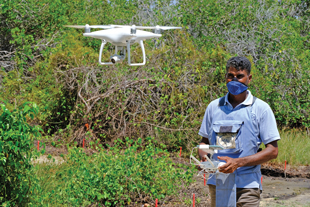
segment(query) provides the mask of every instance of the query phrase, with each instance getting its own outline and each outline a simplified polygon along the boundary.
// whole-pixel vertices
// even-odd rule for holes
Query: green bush
[[[27,123],[26,117],[28,116],[32,119],[38,112],[37,106],[34,104],[26,103],[21,107],[11,112],[2,103],[1,106],[2,113],[0,116],[0,205],[22,206],[27,203],[30,186],[30,180],[28,172],[32,165],[30,162],[34,154],[31,150],[33,146],[33,138],[40,136],[40,128],[37,126],[32,126]]]
[[[279,126],[308,128],[310,121],[309,101],[310,97],[310,75],[309,68],[310,50],[309,37],[310,27],[309,2],[296,0],[282,2],[268,0],[256,1],[252,0],[240,1],[212,0],[194,1],[190,0],[170,1],[138,0],[89,1],[81,0],[73,1],[63,0],[52,1],[42,0],[38,1],[30,0],[21,3],[17,0],[9,0],[0,5],[0,32],[4,35],[0,40],[0,99],[8,102],[7,108],[11,110],[27,101],[36,102],[41,110],[34,122],[41,124],[46,134],[61,137],[62,142],[79,143],[86,136],[84,128],[86,122],[91,128],[91,140],[99,138],[103,144],[112,144],[114,139],[129,137],[137,138],[154,137],[172,148],[182,146],[186,150],[199,140],[197,133],[206,107],[210,101],[224,95],[227,91],[224,79],[226,61],[232,56],[239,55],[249,57],[253,66],[253,80],[250,86],[251,92],[268,103],[273,110]],[[182,30],[165,31],[161,38],[145,41],[147,64],[140,67],[130,67],[125,63],[108,66],[98,66],[98,54],[101,40],[83,37],[82,30],[63,27],[67,24],[78,24],[82,25],[86,24],[165,25],[183,26]],[[132,46],[132,61],[141,62],[141,50],[137,44]],[[107,61],[114,50],[110,43],[103,51],[103,59]]]
[[[128,148],[124,150],[121,149],[120,144],[125,145],[120,141],[108,151],[104,149],[100,149],[98,153],[93,154],[89,156],[80,148],[74,148],[69,150],[69,154],[65,156],[65,162],[58,166],[54,165],[37,165],[34,176],[39,179],[39,183],[33,190],[31,205],[72,206],[86,206],[90,205],[109,206],[127,206],[136,202],[149,199],[153,202],[156,198],[161,199],[169,195],[177,194],[181,186],[189,184],[192,181],[193,169],[183,165],[177,166],[169,157],[169,153],[154,146],[152,139],[149,139],[146,147],[141,147],[142,139],[135,142],[127,139],[126,144]]]
[[[190,0],[179,1],[183,24],[192,37],[194,42],[201,47],[213,48],[220,45],[233,56],[237,55],[249,57],[252,61],[252,65],[256,70],[252,83],[250,88],[254,95],[269,103],[274,112],[279,125],[293,127],[309,127],[310,114],[309,111],[309,79],[310,75],[309,71],[310,47],[309,41],[310,29],[310,20],[309,16],[310,6],[308,1],[291,0],[287,1],[277,1],[265,0],[257,1],[253,0],[239,1],[213,0],[192,1]]]

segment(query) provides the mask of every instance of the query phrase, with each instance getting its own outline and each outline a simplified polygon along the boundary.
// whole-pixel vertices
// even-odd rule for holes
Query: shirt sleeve
[[[269,105],[268,105],[267,109],[263,112],[261,117],[260,118],[259,127],[259,131],[260,137],[265,145],[273,141],[280,140],[280,137],[275,117]]]
[[[208,138],[209,138],[208,135],[208,129],[210,128],[211,122],[211,107],[210,105],[212,104],[209,104],[205,112],[204,117],[202,121],[202,123],[198,134],[203,137]]]

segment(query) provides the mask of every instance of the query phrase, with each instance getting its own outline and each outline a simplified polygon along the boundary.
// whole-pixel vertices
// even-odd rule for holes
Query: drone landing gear
[[[114,63],[110,62],[101,62],[102,56],[102,52],[104,47],[106,43],[105,39],[104,41],[103,39],[102,42],[100,49],[99,56],[99,64],[104,65],[111,65]]]
[[[127,45],[128,61],[128,65],[131,66],[138,66],[145,65],[146,61],[145,51],[144,47],[143,40],[140,40],[139,43],[142,50],[143,56],[143,62],[141,63],[131,63],[130,56],[130,41],[127,41]]]

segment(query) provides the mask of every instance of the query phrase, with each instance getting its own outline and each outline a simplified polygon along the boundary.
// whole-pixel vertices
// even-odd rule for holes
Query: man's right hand
[[[206,156],[210,155],[205,151],[201,149],[198,149],[198,154],[200,158],[200,162],[204,162],[208,160],[207,159]],[[200,145],[204,145],[209,144],[209,140],[206,138],[204,136],[202,140],[205,142],[201,142]],[[200,171],[203,169],[199,166],[197,166],[197,169]]]
[[[209,155],[207,154],[203,156],[202,156],[200,160],[200,162],[204,162],[207,161],[206,155],[207,156]],[[200,171],[203,170],[200,166],[195,167]]]

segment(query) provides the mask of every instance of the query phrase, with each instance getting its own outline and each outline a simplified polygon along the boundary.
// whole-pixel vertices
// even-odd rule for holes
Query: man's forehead
[[[234,73],[238,74],[243,73],[241,74],[246,73],[247,73],[247,70],[245,69],[241,69],[237,70],[236,68],[232,67],[230,67],[227,72],[228,73]]]

